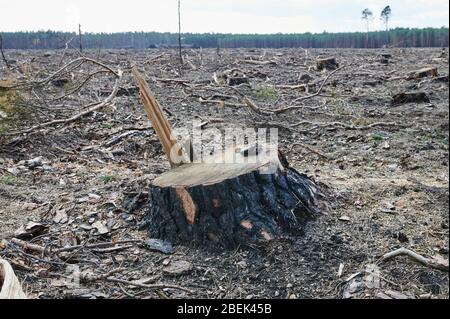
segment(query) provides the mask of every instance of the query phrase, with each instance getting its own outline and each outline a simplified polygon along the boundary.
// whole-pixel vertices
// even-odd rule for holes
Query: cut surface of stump
[[[210,158],[201,163],[184,164],[165,173],[154,180],[150,189],[150,206],[146,217],[151,236],[178,243],[199,243],[210,242],[230,247],[245,244],[265,242],[289,234],[300,233],[305,222],[319,213],[322,194],[313,180],[282,163],[278,154],[269,148],[263,148],[258,154],[264,153],[263,160],[257,160],[256,155],[236,152],[234,149]],[[237,163],[216,163],[224,155],[236,155]]]

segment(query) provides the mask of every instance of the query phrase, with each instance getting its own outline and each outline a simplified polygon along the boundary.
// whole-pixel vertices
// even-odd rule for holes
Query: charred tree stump
[[[189,143],[189,153],[174,139],[171,127],[160,106],[144,79],[137,70],[133,68],[133,74],[138,84],[144,108],[161,142],[172,169],[158,177],[151,183],[149,207],[144,223],[148,227],[151,236],[179,243],[200,243],[211,242],[225,246],[231,246],[269,241],[290,232],[299,234],[305,221],[317,215],[322,205],[322,194],[314,182],[305,175],[299,173],[289,165],[283,155],[271,146],[260,141],[254,146],[238,148],[234,145],[224,151],[203,158],[197,163],[193,163],[194,158],[192,142]],[[188,161],[174,161],[172,154],[178,154],[178,159],[190,157]]]
[[[286,161],[280,161],[278,155],[270,158],[265,161],[252,164],[210,164],[206,163],[186,164],[171,170],[154,180],[150,189],[150,206],[146,217],[151,236],[179,243],[197,243],[212,242],[224,246],[233,247],[239,244],[260,243],[290,234],[301,234],[304,223],[319,213],[323,196],[314,181],[287,165]],[[272,168],[270,172],[264,171],[268,168]]]

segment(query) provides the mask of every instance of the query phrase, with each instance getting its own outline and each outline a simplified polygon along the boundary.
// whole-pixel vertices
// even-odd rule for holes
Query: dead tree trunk
[[[83,52],[82,37],[81,24],[79,24],[79,48],[81,53]]]
[[[183,62],[182,49],[181,28],[181,2],[182,1],[178,0],[178,43],[179,55],[180,63],[182,66]]]

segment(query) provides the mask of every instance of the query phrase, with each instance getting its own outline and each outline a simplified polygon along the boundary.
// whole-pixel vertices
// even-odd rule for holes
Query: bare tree
[[[367,8],[362,11],[362,19],[366,21],[367,27],[367,32],[371,31],[370,30],[370,22],[373,17],[373,14],[371,10]]]
[[[83,50],[82,41],[82,37],[81,24],[79,24],[79,45],[80,51],[82,54]]]
[[[385,24],[386,30],[387,31],[389,31],[389,21],[391,17],[392,13],[391,7],[388,4],[382,11],[380,17],[384,24]]]
[[[367,8],[362,11],[362,19],[366,21],[367,27],[366,45],[367,48],[368,46],[369,40],[370,22],[372,20],[373,16],[373,14],[371,10]]]
[[[8,69],[9,67],[9,65],[3,50],[3,39],[1,33],[0,35],[0,52],[3,60],[7,67]]]
[[[182,50],[181,37],[181,2],[182,1],[178,0],[178,29],[179,27],[178,34],[178,38],[179,54],[180,64],[183,64]]]

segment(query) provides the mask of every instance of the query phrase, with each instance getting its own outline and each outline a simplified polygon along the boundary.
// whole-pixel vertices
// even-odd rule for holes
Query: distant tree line
[[[396,47],[449,47],[449,30],[446,26],[441,28],[427,28],[421,29],[399,28],[384,31],[341,33],[330,33],[326,32],[314,34],[313,33],[293,34],[222,34],[212,33],[198,34],[186,33],[182,34],[182,42],[185,46],[209,48],[221,47],[226,48],[296,48],[300,47],[307,48],[379,48],[386,45]],[[83,48],[89,49],[104,48],[137,48],[135,49],[162,47],[176,47],[178,43],[178,33],[144,32],[129,32],[127,33],[86,33],[82,35]],[[80,48],[78,34],[74,33],[47,31],[38,32],[6,32],[2,34],[4,49],[57,49],[64,48],[68,42],[70,47]]]

